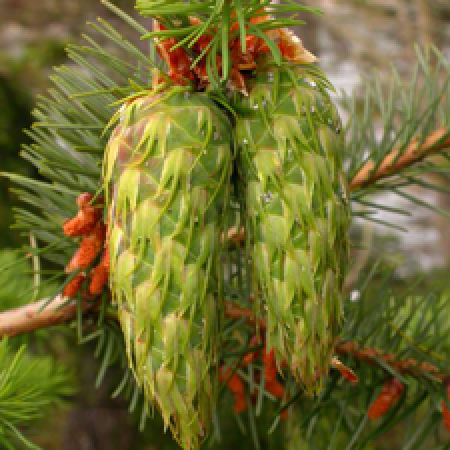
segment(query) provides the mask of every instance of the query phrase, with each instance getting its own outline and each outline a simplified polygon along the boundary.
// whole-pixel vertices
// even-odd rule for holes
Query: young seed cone
[[[207,429],[216,400],[216,375],[213,368],[218,350],[218,271],[220,219],[227,196],[231,164],[229,123],[227,118],[204,94],[194,93],[175,87],[169,92],[135,99],[122,108],[120,122],[112,133],[105,155],[104,168],[105,185],[114,190],[109,203],[110,287],[118,306],[120,323],[124,334],[130,366],[149,400],[157,404],[165,422],[184,449],[196,449]]]
[[[258,74],[250,88],[250,96],[241,98],[239,107],[243,112],[236,125],[236,134],[239,147],[239,165],[245,184],[245,197],[248,229],[251,233],[254,271],[254,277],[262,295],[263,303],[262,313],[267,323],[267,349],[274,349],[278,367],[286,360],[295,376],[308,389],[318,386],[318,376],[327,372],[333,353],[335,339],[342,313],[341,291],[348,259],[347,231],[350,223],[350,215],[340,154],[343,141],[339,116],[316,69],[306,67],[301,70],[285,67]]]

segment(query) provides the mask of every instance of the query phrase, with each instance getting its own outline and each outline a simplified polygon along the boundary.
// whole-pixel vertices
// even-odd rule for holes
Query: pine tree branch
[[[237,320],[245,318],[249,325],[256,325],[255,314],[251,309],[238,307],[239,306],[233,306],[228,303],[226,304],[225,313],[226,317],[231,318]],[[258,326],[262,329],[266,329],[266,325],[265,320],[261,318]]]
[[[0,338],[7,336],[13,336],[65,323],[71,320],[76,316],[77,308],[77,301],[58,295],[49,305],[45,306],[49,299],[44,299],[11,310],[5,311],[0,313]],[[94,300],[83,300],[82,305],[82,310],[83,314],[97,306],[99,304]]]
[[[383,363],[388,365],[398,373],[411,375],[415,377],[420,377],[426,374],[430,375],[437,380],[444,381],[448,379],[450,374],[440,373],[437,367],[425,361],[421,362],[413,358],[403,359],[397,359],[396,355],[392,353],[384,353],[380,350],[375,348],[360,348],[357,343],[349,341],[347,342],[338,342],[335,350],[338,355],[348,356],[352,356],[355,360],[359,360],[372,365],[380,366],[380,359]],[[225,314],[228,318],[239,319],[245,318],[250,325],[256,325],[254,312],[250,309],[227,304]],[[264,320],[260,319],[259,325],[262,330],[266,329],[266,324]]]
[[[77,303],[75,299],[71,301],[60,295],[41,311],[42,306],[49,300],[45,299],[18,308],[0,313],[0,338],[7,336],[13,336],[65,323],[75,318],[77,310]],[[373,365],[380,366],[380,360],[401,374],[408,374],[419,378],[425,373],[440,381],[444,381],[449,378],[449,374],[441,373],[437,367],[427,362],[421,362],[412,358],[398,360],[395,354],[385,353],[378,349],[372,348],[361,348],[354,342],[337,343],[336,350],[337,355],[351,356],[356,360],[362,361]],[[244,317],[251,326],[256,324],[254,312],[250,309],[226,304],[225,315],[229,318],[238,320]],[[84,314],[99,305],[95,300],[83,300],[82,305],[82,313]],[[258,325],[262,331],[266,328],[266,322],[261,318]]]
[[[426,373],[436,379],[443,381],[449,378],[449,374],[440,373],[437,367],[425,361],[421,362],[412,358],[401,360],[397,359],[396,355],[392,353],[384,353],[380,350],[375,348],[361,348],[354,342],[348,341],[350,342],[340,343],[336,346],[336,353],[341,355],[352,356],[356,359],[375,365],[380,365],[378,361],[381,360],[386,364],[393,368],[397,372],[403,374],[408,374],[417,377],[419,377]]]
[[[450,147],[450,136],[443,140],[449,132],[446,128],[442,128],[431,133],[424,141],[422,145],[416,140],[412,141],[402,154],[398,148],[387,154],[375,171],[375,163],[371,160],[367,161],[357,173],[355,177],[349,182],[349,188],[351,192],[368,186],[373,184],[380,179],[394,175],[400,171],[420,161],[430,155]]]

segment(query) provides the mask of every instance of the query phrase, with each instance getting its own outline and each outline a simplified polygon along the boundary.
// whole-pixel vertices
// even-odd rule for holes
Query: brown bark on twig
[[[397,372],[401,374],[408,374],[414,376],[421,376],[421,374],[426,373],[441,381],[446,380],[449,376],[449,374],[440,373],[437,367],[427,362],[421,362],[412,358],[401,360],[397,359],[397,355],[390,353],[384,353],[380,350],[375,348],[360,348],[355,342],[347,342],[343,343],[339,343],[336,347],[336,353],[341,355],[352,356],[356,359],[375,365],[379,365],[378,360],[382,360],[386,364],[393,368]]]
[[[349,183],[349,187],[350,191],[357,190],[372,184],[381,179],[392,175],[409,166],[413,165],[432,153],[436,153],[446,148],[450,148],[450,137],[444,140],[443,139],[449,130],[443,128],[430,134],[425,140],[421,146],[418,145],[421,143],[416,140],[412,141],[403,153],[400,155],[400,149],[396,149],[387,155],[374,173],[375,163],[371,160],[365,163],[363,167],[358,172],[354,178]],[[441,144],[436,144],[442,140]]]
[[[228,302],[225,309],[225,314],[228,318],[232,318],[238,320],[244,318],[246,318],[247,323],[251,325],[256,325],[256,322],[253,310],[230,305]],[[260,329],[265,329],[266,325],[265,320],[261,318],[259,323]]]
[[[70,299],[59,295],[48,305],[42,311],[38,311],[47,300],[45,299],[25,305],[21,307],[0,313],[0,338],[7,336],[13,336],[64,323],[73,319],[76,315],[76,301],[72,300],[68,304],[64,304]],[[83,314],[97,306],[97,302],[84,300],[82,306]]]

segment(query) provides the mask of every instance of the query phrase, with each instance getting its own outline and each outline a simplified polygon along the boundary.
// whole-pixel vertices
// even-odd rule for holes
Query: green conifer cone
[[[120,323],[124,334],[130,366],[149,400],[158,405],[166,425],[171,427],[175,437],[185,449],[196,449],[209,424],[216,397],[216,375],[213,368],[218,350],[218,319],[219,241],[221,217],[227,196],[231,166],[229,120],[204,94],[188,92],[178,86],[168,92],[137,98],[124,105],[120,112],[120,122],[112,133],[105,155],[104,180],[110,197],[109,239],[111,263],[110,284],[114,300],[118,306]]]
[[[317,386],[317,375],[327,373],[342,313],[342,301],[341,292],[348,259],[347,231],[350,223],[350,213],[347,200],[347,189],[340,155],[343,139],[340,133],[340,119],[326,89],[328,84],[315,67],[306,67],[301,70],[285,67],[258,74],[250,87],[250,96],[241,98],[238,107],[242,112],[236,126],[236,136],[240,150],[239,165],[245,184],[245,209],[252,242],[254,277],[261,292],[263,304],[262,312],[267,322],[267,349],[274,349],[278,366],[286,360],[295,377],[309,389]]]

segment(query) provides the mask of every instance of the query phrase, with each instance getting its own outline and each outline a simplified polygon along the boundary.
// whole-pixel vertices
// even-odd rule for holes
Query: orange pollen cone
[[[403,384],[398,380],[394,378],[385,382],[382,389],[380,393],[370,407],[368,413],[369,418],[372,420],[376,419],[382,416],[397,402],[401,395],[404,389]]]

